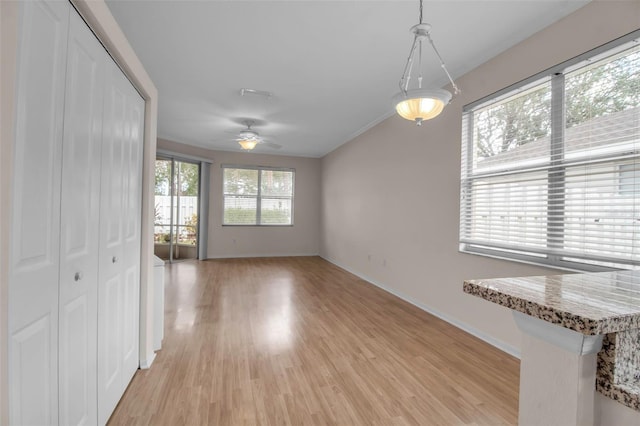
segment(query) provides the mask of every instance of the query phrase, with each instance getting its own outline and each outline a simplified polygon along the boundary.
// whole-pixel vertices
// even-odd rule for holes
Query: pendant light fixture
[[[419,127],[424,120],[432,119],[441,113],[445,106],[450,102],[452,95],[449,91],[443,89],[422,87],[422,56],[423,44],[425,40],[429,42],[453,88],[455,95],[460,93],[430,35],[431,25],[422,22],[423,8],[423,1],[420,0],[419,23],[409,30],[414,34],[414,39],[406,65],[399,83],[400,92],[393,97],[393,103],[398,114],[405,119],[414,121]],[[416,54],[418,63],[416,67],[417,87],[409,88],[414,69]]]

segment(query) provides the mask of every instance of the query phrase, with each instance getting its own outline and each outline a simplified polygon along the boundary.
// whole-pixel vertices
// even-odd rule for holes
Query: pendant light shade
[[[423,2],[420,0],[419,24],[413,26],[410,30],[415,36],[405,68],[399,83],[400,92],[393,97],[393,103],[398,114],[405,119],[413,121],[420,126],[423,121],[431,119],[439,115],[452,98],[452,94],[444,89],[432,88],[422,88],[422,82],[423,78],[421,69],[422,65],[422,50],[424,41],[428,41],[440,62],[441,67],[447,76],[456,94],[458,94],[459,90],[449,73],[431,37],[431,25],[422,22],[422,16]],[[413,73],[417,74],[415,79],[417,87],[409,88]],[[417,65],[415,64],[417,55]]]
[[[450,101],[452,97],[451,93],[442,89],[416,89],[409,90],[405,93],[401,92],[396,95],[393,99],[397,113],[402,117],[408,120],[414,121],[419,124],[423,121],[433,118],[440,114],[444,108]]]
[[[254,139],[242,139],[238,141],[243,150],[253,150],[258,143],[258,140]]]

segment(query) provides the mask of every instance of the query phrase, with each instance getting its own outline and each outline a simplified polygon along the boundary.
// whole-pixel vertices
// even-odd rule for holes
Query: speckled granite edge
[[[482,284],[482,282],[464,281],[463,288],[464,292],[497,304],[543,320],[586,335],[595,335],[611,333],[636,328],[640,328],[640,318],[636,315],[626,315],[598,320],[587,318],[530,301],[492,289]]]
[[[640,411],[640,321],[638,315],[623,315],[605,318],[597,320],[563,311],[549,306],[544,306],[517,296],[491,288],[481,281],[465,281],[463,285],[464,292],[508,308],[586,335],[595,335],[604,334],[602,349],[597,356],[596,390],[602,394],[636,411]]]
[[[575,315],[557,310],[551,307],[545,306],[494,290],[473,282],[465,281],[463,287],[464,292],[497,304],[566,328],[576,331],[586,335],[592,335],[603,334],[600,330],[601,326],[598,322],[581,318]]]
[[[597,361],[596,390],[602,394],[634,410],[640,411],[640,354],[636,345],[640,344],[640,329],[604,335],[602,350],[599,352]]]

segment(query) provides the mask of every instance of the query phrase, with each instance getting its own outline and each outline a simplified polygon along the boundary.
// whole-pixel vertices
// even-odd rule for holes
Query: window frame
[[[553,245],[558,243],[548,238],[552,230],[558,231],[557,227],[553,228],[549,216],[554,208],[553,214],[557,217],[559,208],[562,219],[562,233],[565,229],[565,217],[564,206],[566,199],[563,188],[566,183],[564,177],[565,172],[571,168],[573,162],[564,159],[565,139],[564,105],[565,101],[565,74],[590,65],[584,65],[585,61],[597,62],[605,57],[609,57],[640,44],[640,29],[628,34],[522,80],[464,106],[462,112],[462,145],[461,168],[459,250],[460,252],[579,272],[592,272],[617,270],[621,268],[580,262],[566,259],[567,255],[553,252]],[[492,105],[526,91],[546,81],[551,81],[551,130],[549,146],[549,152],[560,155],[550,155],[548,163],[541,165],[540,169],[547,173],[548,181],[545,198],[547,207],[546,226],[547,243],[543,250],[524,245],[518,250],[513,247],[496,243],[483,244],[467,239],[464,233],[468,224],[463,223],[467,218],[466,208],[468,203],[464,198],[469,194],[473,194],[471,187],[476,180],[496,175],[520,173],[525,170],[532,171],[535,167],[519,167],[505,168],[495,172],[474,172],[474,112],[486,106]],[[637,261],[628,261],[624,259],[618,259],[615,263],[621,267],[635,268],[639,266]],[[613,260],[605,256],[599,261],[595,255],[584,256],[594,262],[610,262]],[[554,200],[550,194],[552,186],[555,193],[563,193],[559,200]],[[595,155],[591,160],[599,161],[603,156]],[[634,158],[640,163],[640,154],[636,153]]]
[[[222,194],[222,216],[221,225],[224,227],[287,227],[294,227],[294,210],[295,188],[295,178],[296,174],[294,168],[263,166],[240,165],[228,164],[221,164],[222,174],[222,183],[223,187]],[[227,194],[224,189],[225,182],[224,179],[224,173],[225,169],[236,169],[258,171],[256,202],[256,223],[249,223],[245,224],[235,223],[225,223],[225,200],[228,195],[232,196],[233,194]],[[261,223],[261,210],[262,198],[278,198],[290,200],[291,206],[291,222],[287,224],[267,223]],[[262,196],[262,171],[269,171],[290,172],[292,176],[291,196]]]

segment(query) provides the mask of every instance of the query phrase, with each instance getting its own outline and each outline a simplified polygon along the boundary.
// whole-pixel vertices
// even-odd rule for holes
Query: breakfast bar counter
[[[480,280],[464,281],[464,292],[511,309],[517,324],[524,334],[521,362],[520,397],[520,424],[542,424],[551,419],[560,424],[593,424],[593,402],[595,390],[635,410],[640,411],[640,270]]]

